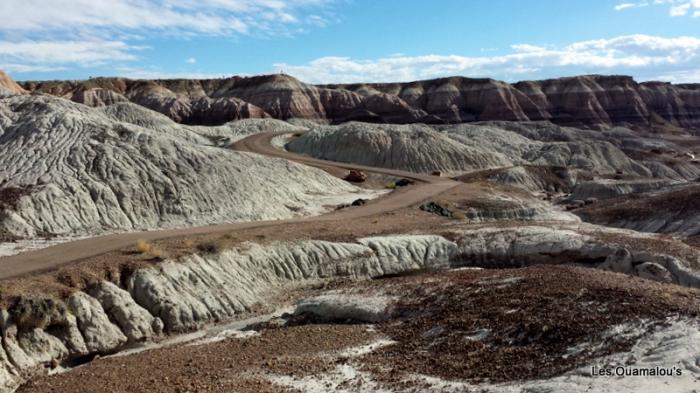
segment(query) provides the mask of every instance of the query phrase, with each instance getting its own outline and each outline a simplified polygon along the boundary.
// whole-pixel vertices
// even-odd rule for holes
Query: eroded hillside
[[[284,120],[294,118],[309,119],[338,123],[352,120],[385,123],[453,123],[494,120],[523,121],[547,120],[559,125],[601,129],[615,125],[626,126],[653,132],[680,132],[700,129],[700,87],[692,84],[679,85],[657,82],[638,83],[630,77],[594,75],[510,84],[490,79],[475,79],[456,77],[394,84],[308,85],[288,75],[268,75],[252,77],[205,80],[138,80],[99,78],[86,81],[25,82],[21,85],[29,91],[53,94],[93,106],[100,106],[125,101],[130,101],[162,113],[179,122],[190,124],[221,124],[234,119],[272,117]]]

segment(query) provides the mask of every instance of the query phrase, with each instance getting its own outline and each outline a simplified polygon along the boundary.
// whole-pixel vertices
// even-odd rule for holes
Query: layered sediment
[[[99,106],[122,101],[130,101],[162,113],[179,122],[191,124],[220,124],[236,119],[266,117],[281,119],[297,118],[339,123],[353,120],[388,123],[454,123],[495,120],[534,121],[546,120],[561,125],[597,129],[604,129],[619,125],[661,132],[673,132],[683,129],[700,130],[700,86],[693,84],[676,85],[660,82],[639,83],[627,76],[589,75],[538,81],[527,81],[511,84],[496,80],[453,77],[403,83],[334,85],[309,85],[287,75],[266,75],[262,76],[203,80],[131,80],[120,78],[100,78],[82,81],[23,82],[22,87],[28,91],[53,94],[93,106]]]

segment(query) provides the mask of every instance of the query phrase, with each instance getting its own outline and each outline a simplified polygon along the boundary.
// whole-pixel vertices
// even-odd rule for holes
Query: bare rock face
[[[374,323],[381,322],[387,319],[391,316],[393,299],[386,296],[371,296],[352,294],[329,293],[317,296],[311,298],[303,299],[298,303],[293,314],[303,317],[309,315],[312,320],[317,320],[321,322],[337,322],[350,321],[364,323]]]
[[[700,87],[693,84],[679,85],[657,82],[636,83],[631,77],[589,75],[538,81],[527,81],[511,84],[489,79],[473,79],[458,77],[445,78],[398,84],[373,84],[333,85],[329,87],[367,93],[385,93],[397,95],[414,108],[421,109],[445,122],[464,122],[494,120],[549,120],[557,124],[598,129],[607,128],[613,125],[623,125],[650,128],[660,130],[676,127],[695,129],[700,128],[699,113]]]
[[[494,80],[454,77],[404,83],[329,85],[308,85],[288,75],[268,75],[255,77],[202,80],[160,80],[156,81],[101,78],[78,82],[25,82],[22,88],[32,91],[64,96],[91,106],[106,105],[122,98],[162,113],[178,122],[193,124],[221,124],[227,121],[245,118],[271,117],[284,120],[295,118],[329,121],[339,123],[353,120],[384,123],[453,123],[494,120],[525,121],[548,120],[560,125],[597,129],[604,129],[619,125],[660,132],[675,131],[681,129],[700,130],[700,86],[693,84],[674,85],[660,82],[637,83],[631,77],[591,75],[538,81],[525,81],[512,84]],[[23,89],[12,82],[12,90]]]
[[[638,276],[647,279],[669,283],[673,282],[673,278],[670,272],[664,267],[657,263],[649,262],[644,262],[637,266],[636,267],[636,272]]]
[[[98,300],[82,292],[75,292],[68,300],[71,309],[76,316],[79,328],[83,335],[87,349],[91,352],[102,353],[108,353],[118,348],[127,342],[127,338],[117,326],[111,322]]]
[[[312,212],[317,195],[339,194],[354,190],[352,186],[321,171],[279,160],[270,160],[214,146],[212,140],[222,138],[229,140],[258,131],[254,124],[232,124],[216,127],[192,127],[178,124],[166,117],[131,103],[125,102],[98,108],[92,108],[48,95],[14,95],[0,98],[0,225],[0,231],[24,238],[35,237],[39,232],[69,235],[141,228],[189,225],[268,218],[284,218]],[[255,120],[265,127],[269,120]],[[255,168],[254,173],[241,168]],[[260,176],[268,181],[259,182]]]
[[[137,304],[133,299],[128,292],[120,288],[114,284],[106,281],[102,281],[95,286],[90,292],[100,303],[105,311],[120,328],[130,342],[141,341],[152,337],[155,333],[153,327],[158,325],[153,316],[145,309]]]
[[[273,75],[243,79],[231,89],[228,93],[260,107],[266,112],[278,119],[286,119],[296,117],[310,119],[327,117],[325,112],[318,89],[285,75]]]
[[[352,122],[336,126],[317,126],[300,137],[292,140],[287,145],[288,150],[323,159],[426,173],[437,171],[450,174],[468,171],[510,167],[521,164],[588,170],[598,173],[612,175],[618,172],[635,176],[651,176],[650,170],[627,156],[623,151],[607,141],[587,138],[580,130],[563,128],[549,123],[541,122],[535,123],[489,122],[440,127],[441,131],[425,125],[380,125]]]
[[[121,102],[129,102],[127,98],[120,94],[111,90],[100,88],[91,88],[89,89],[79,90],[72,93],[72,95],[68,98],[75,102],[81,103],[90,106],[95,107],[111,105]]]
[[[319,127],[290,142],[286,147],[291,151],[311,155],[318,158],[365,165],[407,170],[416,172],[429,173],[436,170],[448,173],[474,169],[506,166],[512,163],[501,154],[488,152],[459,143],[445,134],[423,125],[389,125],[375,126],[364,123],[351,122],[338,126]],[[363,146],[363,149],[357,149],[352,146]]]
[[[26,94],[26,91],[9,77],[9,76],[0,69],[0,93],[3,89],[15,94]]]

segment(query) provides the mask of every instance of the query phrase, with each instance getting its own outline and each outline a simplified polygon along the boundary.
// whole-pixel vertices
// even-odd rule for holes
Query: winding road
[[[232,149],[273,157],[286,159],[314,167],[325,168],[357,169],[362,171],[411,179],[418,182],[414,185],[398,189],[388,195],[375,199],[360,207],[335,211],[318,216],[304,217],[283,220],[230,223],[195,227],[111,234],[63,243],[45,248],[26,252],[17,255],[0,258],[0,280],[49,271],[68,264],[113,251],[132,247],[138,239],[151,241],[177,237],[222,233],[240,230],[303,222],[318,222],[340,220],[350,220],[379,214],[410,206],[449,190],[460,183],[447,178],[417,174],[405,171],[341,163],[316,159],[278,149],[272,146],[271,141],[274,137],[290,133],[288,132],[266,132],[247,137],[235,143]]]

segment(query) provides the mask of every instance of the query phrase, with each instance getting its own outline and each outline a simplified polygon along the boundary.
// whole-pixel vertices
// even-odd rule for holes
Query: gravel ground
[[[641,320],[662,321],[669,315],[697,316],[700,311],[700,292],[673,285],[665,285],[620,274],[604,272],[592,269],[558,266],[536,266],[527,268],[492,271],[459,271],[401,278],[386,286],[384,291],[403,296],[398,308],[399,317],[381,326],[380,330],[399,343],[371,354],[366,360],[375,372],[385,369],[386,365],[393,365],[390,373],[378,373],[396,382],[402,373],[418,373],[453,380],[468,380],[472,382],[500,382],[552,377],[584,364],[595,357],[629,349],[635,341],[620,337],[603,338],[602,334],[612,326]],[[565,356],[569,348],[591,341],[605,342],[601,349],[582,352],[574,356]]]
[[[37,378],[19,388],[16,393],[42,392],[81,393],[87,392],[98,393],[128,392],[133,393],[198,392],[239,392],[243,393],[286,392],[287,389],[274,385],[262,376],[271,374],[288,375],[293,373],[301,377],[311,373],[322,373],[334,366],[334,361],[324,354],[369,342],[376,334],[359,325],[321,325],[317,326],[300,326],[281,329],[270,329],[257,336],[241,339],[231,339],[214,343],[195,346],[182,346],[158,349],[120,357],[103,358],[61,374]]]

